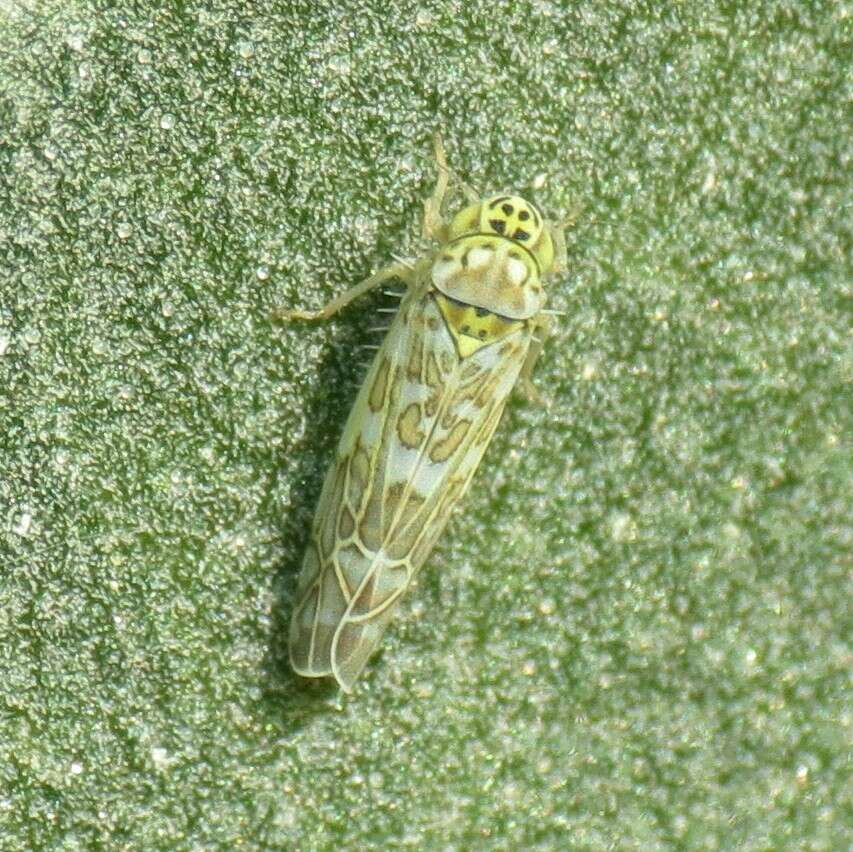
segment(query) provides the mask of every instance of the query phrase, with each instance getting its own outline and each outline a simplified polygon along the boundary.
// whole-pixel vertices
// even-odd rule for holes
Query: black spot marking
[[[441,255],[441,260],[445,262],[450,262],[453,260],[453,256],[451,254],[445,253]]]
[[[517,229],[512,236],[514,240],[521,241],[525,241],[529,239],[530,233],[521,229]]]
[[[480,331],[479,329],[478,335],[479,339],[485,339],[487,334],[487,333],[485,329],[481,329]]]
[[[530,217],[530,212],[527,210],[521,210],[519,213],[519,219],[522,221],[527,221]]]
[[[489,220],[489,224],[492,229],[499,234],[504,234],[506,226],[506,222],[502,220],[497,219]]]
[[[477,317],[481,317],[486,315],[490,313],[488,309],[481,307],[475,307],[475,313]]]
[[[461,257],[461,265],[464,269],[468,267],[468,257],[470,249],[467,249]]]
[[[505,215],[510,216],[513,214],[514,210],[513,205],[506,203],[501,206],[501,210],[503,211]]]
[[[461,329],[460,329],[462,333],[466,333],[470,331],[470,326],[467,324],[461,326]]]
[[[521,254],[516,251],[512,250],[508,252],[508,256],[513,259],[521,259]]]

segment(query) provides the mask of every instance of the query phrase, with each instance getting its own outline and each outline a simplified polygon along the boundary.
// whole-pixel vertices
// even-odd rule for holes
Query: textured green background
[[[422,848],[433,849],[844,849],[851,840],[849,650],[851,238],[850,3],[431,2],[42,4],[37,14],[6,0],[0,6],[0,476],[0,849]],[[353,697],[295,681],[282,645],[308,522],[358,377],[379,294],[324,326],[277,328],[268,317],[273,306],[316,306],[390,259],[418,252],[420,205],[435,179],[428,136],[441,128],[453,166],[484,192],[512,187],[532,195],[551,216],[582,207],[569,241],[572,272],[553,291],[552,306],[567,311],[537,370],[550,411],[513,401],[470,494]]]

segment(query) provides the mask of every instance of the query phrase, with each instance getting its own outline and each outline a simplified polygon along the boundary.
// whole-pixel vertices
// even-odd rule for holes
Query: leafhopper
[[[566,268],[564,225],[548,222],[534,205],[513,193],[482,198],[460,182],[467,204],[447,221],[441,213],[451,180],[458,181],[448,168],[441,138],[435,137],[438,183],[424,206],[423,235],[438,246],[413,263],[391,263],[318,311],[281,311],[278,316],[288,321],[330,318],[354,299],[392,279],[403,281],[406,291],[351,410],[322,490],[300,576],[289,638],[290,661],[298,674],[308,677],[332,676],[349,693],[379,642],[400,601],[435,544],[452,511],[465,494],[516,384],[536,400],[530,376],[550,326],[550,312],[545,310],[545,283]]]

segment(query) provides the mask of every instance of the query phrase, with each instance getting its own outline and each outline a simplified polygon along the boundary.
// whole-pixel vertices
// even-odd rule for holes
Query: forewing
[[[299,599],[291,631],[291,658],[296,671],[314,676],[332,673],[346,690],[350,689],[379,643],[399,601],[440,534],[453,507],[466,490],[498,422],[530,342],[529,323],[519,322],[518,331],[461,359],[428,286],[414,289],[405,299],[370,370],[345,427],[334,465],[325,482],[301,578]]]

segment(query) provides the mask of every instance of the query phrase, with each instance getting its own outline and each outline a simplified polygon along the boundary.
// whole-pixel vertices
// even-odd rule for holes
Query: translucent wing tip
[[[330,657],[330,648],[332,636],[328,630],[320,631],[315,623],[316,610],[319,599],[318,586],[314,585],[294,612],[291,622],[288,642],[290,663],[296,673],[305,677],[321,677],[331,674]]]
[[[332,647],[331,662],[333,675],[345,692],[351,692],[356,681],[360,676],[379,644],[392,611],[395,607],[390,607],[389,611],[372,620],[364,621],[347,620],[342,622],[337,631]]]

